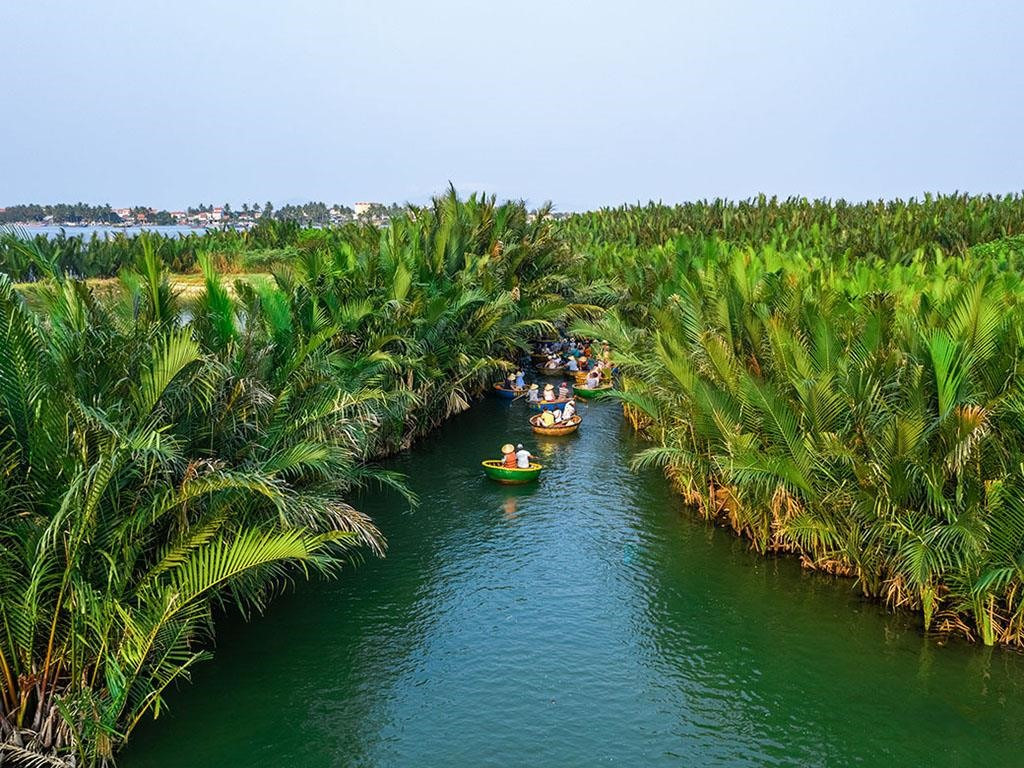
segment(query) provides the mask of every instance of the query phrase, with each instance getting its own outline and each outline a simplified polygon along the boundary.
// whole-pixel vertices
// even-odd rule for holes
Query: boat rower
[[[576,415],[575,400],[570,400],[564,407],[561,414],[563,421],[568,422]]]
[[[525,469],[530,467],[530,463],[534,456],[527,451],[522,444],[517,444],[516,454],[517,468]]]

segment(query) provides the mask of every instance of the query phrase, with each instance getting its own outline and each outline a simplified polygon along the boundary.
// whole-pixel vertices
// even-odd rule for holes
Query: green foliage
[[[229,283],[217,270],[210,238],[197,256],[205,285],[186,315],[165,270],[182,245],[151,235],[127,240],[121,291],[99,299],[85,283],[63,277],[60,268],[35,291],[31,310],[6,277],[0,275],[0,756],[75,761],[80,767],[107,762],[141,719],[162,712],[164,691],[208,655],[215,605],[256,612],[297,574],[335,574],[359,546],[382,554],[384,540],[371,522],[344,501],[356,489],[383,485],[407,494],[400,479],[369,464],[373,458],[401,448],[467,406],[533,337],[565,318],[567,299],[551,286],[550,276],[573,261],[547,219],[529,219],[523,206],[475,196],[461,201],[452,193],[384,230],[362,227],[294,234],[281,222],[268,225],[265,239],[282,236],[295,253],[267,280]],[[42,262],[32,239],[17,245],[27,261]]]
[[[1024,384],[1020,376],[1024,328],[1018,254],[1007,245],[970,250],[957,259],[920,251],[897,262],[875,257],[852,263],[824,247],[788,250],[679,237],[660,247],[606,251],[600,268],[619,276],[623,301],[595,327],[580,328],[615,340],[625,387],[619,397],[656,446],[639,455],[637,464],[662,466],[695,508],[750,538],[758,550],[796,552],[808,567],[855,576],[866,594],[922,611],[925,628],[960,632],[988,643],[1024,644],[1024,525],[1018,500],[1024,495]]]

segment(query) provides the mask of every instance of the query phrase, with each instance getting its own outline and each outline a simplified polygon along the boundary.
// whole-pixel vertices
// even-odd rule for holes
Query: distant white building
[[[359,217],[367,213],[371,208],[373,206],[378,204],[371,202],[357,202],[353,204],[353,210],[356,217]]]

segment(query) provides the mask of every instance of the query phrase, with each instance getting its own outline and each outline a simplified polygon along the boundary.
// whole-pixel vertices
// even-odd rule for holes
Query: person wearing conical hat
[[[525,382],[524,373],[522,370],[518,370],[515,374],[515,386],[517,389],[521,389],[525,388]]]
[[[579,358],[578,364],[580,370],[585,371],[589,369],[589,361],[588,356],[584,355]]]
[[[532,383],[529,388],[527,396],[528,402],[532,403],[536,403],[540,401],[540,391],[538,386],[536,383]]]
[[[574,373],[580,371],[579,365],[579,361],[577,357],[571,356],[567,360],[567,370]]]
[[[503,455],[503,466],[506,468],[516,468],[516,459],[515,448],[511,443],[507,443],[502,446],[501,450]]]
[[[553,385],[549,383],[545,385],[544,390],[544,401],[553,401],[556,399]]]

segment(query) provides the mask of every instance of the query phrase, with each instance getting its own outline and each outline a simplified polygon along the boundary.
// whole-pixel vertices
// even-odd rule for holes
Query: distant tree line
[[[0,211],[0,223],[31,222],[41,222],[51,216],[54,221],[67,222],[89,222],[120,223],[121,219],[114,211],[109,204],[101,205],[91,205],[79,202],[72,204],[59,204],[49,205],[27,204],[8,206]]]
[[[58,224],[71,223],[172,225],[177,223],[170,212],[141,206],[131,207],[127,219],[123,218],[109,205],[91,205],[83,203],[65,204],[19,204],[0,209],[0,224],[23,223],[40,223],[50,220]],[[323,226],[354,220],[356,216],[353,207],[336,203],[332,205],[313,201],[302,204],[290,204],[276,209],[270,200],[262,205],[258,203],[243,203],[240,209],[233,209],[228,202],[221,207],[221,222],[251,221],[257,219],[275,219],[281,221],[293,221],[305,226]],[[408,210],[408,206],[396,203],[386,204],[373,203],[359,218],[368,221],[383,222]],[[215,210],[214,205],[200,204],[186,208],[186,215],[191,218],[203,213],[212,214]]]

